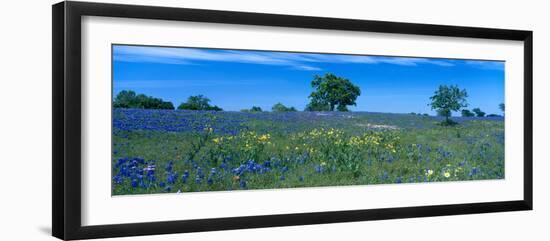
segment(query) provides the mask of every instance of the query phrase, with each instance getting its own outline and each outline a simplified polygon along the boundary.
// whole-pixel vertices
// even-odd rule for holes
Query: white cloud
[[[155,80],[115,80],[115,87],[119,89],[167,89],[182,88],[205,87],[221,86],[225,85],[228,86],[237,85],[241,86],[246,85],[254,85],[259,84],[254,80],[241,79],[239,80],[208,80],[186,79],[159,79]]]
[[[217,50],[186,48],[158,47],[134,46],[119,46],[114,47],[114,59],[119,61],[134,62],[146,62],[176,64],[192,64],[196,61],[213,61],[273,65],[290,66],[292,69],[312,71],[321,70],[321,68],[310,65],[313,63],[344,63],[367,64],[390,64],[406,66],[416,66],[420,64],[428,64],[442,66],[455,66],[451,61],[435,59],[404,57],[361,56],[355,55],[330,54],[300,53],[260,51]]]
[[[316,67],[304,65],[299,65],[301,66],[294,66],[293,68],[298,70],[311,71],[320,71],[323,69]]]
[[[482,69],[495,70],[504,70],[505,66],[505,62],[503,61],[484,61],[472,60],[470,61],[466,61],[465,63],[471,66]]]

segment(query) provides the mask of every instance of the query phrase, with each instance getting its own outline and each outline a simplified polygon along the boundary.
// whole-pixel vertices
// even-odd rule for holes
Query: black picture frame
[[[52,185],[52,235],[61,239],[80,239],[191,232],[314,224],[390,219],[526,210],[532,210],[533,199],[532,176],[532,135],[533,99],[532,95],[533,57],[533,31],[497,29],[361,20],[255,13],[128,5],[64,1],[52,6],[53,25],[52,42],[53,116]],[[173,221],[134,223],[92,226],[82,226],[81,221],[81,126],[81,20],[82,16],[95,16],[184,21],[306,28],[436,36],[464,37],[473,38],[524,41],[524,188],[523,199],[496,202],[472,203],[411,207],[307,213]]]

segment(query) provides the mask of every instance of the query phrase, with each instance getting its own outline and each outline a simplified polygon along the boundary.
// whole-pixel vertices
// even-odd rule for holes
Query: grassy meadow
[[[504,122],[502,117],[466,117],[451,118],[457,125],[443,126],[441,117],[405,114],[354,112],[256,112],[159,110],[115,108],[113,112],[112,167],[112,195],[260,189],[404,183],[504,179]]]

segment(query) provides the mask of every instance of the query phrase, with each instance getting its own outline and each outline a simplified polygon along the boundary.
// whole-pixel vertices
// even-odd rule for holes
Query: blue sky
[[[236,111],[256,105],[267,111],[277,102],[302,110],[309,102],[308,97],[312,90],[310,83],[315,74],[322,75],[328,72],[348,79],[361,88],[361,94],[356,101],[358,106],[351,106],[349,110],[356,111],[385,112],[402,113],[417,112],[435,114],[428,105],[430,97],[439,85],[456,85],[467,90],[469,109],[477,107],[488,113],[501,114],[497,104],[504,102],[504,61],[460,60],[428,58],[413,58],[380,56],[302,53],[194,48],[183,48],[113,45],[113,87],[114,95],[123,90],[131,90],[173,102],[175,106],[186,100],[188,96],[202,94],[211,99],[211,104],[216,105],[226,110]]]

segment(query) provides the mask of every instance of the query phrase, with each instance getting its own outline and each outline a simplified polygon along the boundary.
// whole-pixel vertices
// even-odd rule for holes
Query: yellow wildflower
[[[267,142],[265,141],[269,140],[270,137],[269,134],[266,134],[262,135],[257,139],[262,142]]]
[[[430,176],[433,175],[434,171],[432,170],[427,170],[426,172],[426,176]]]

